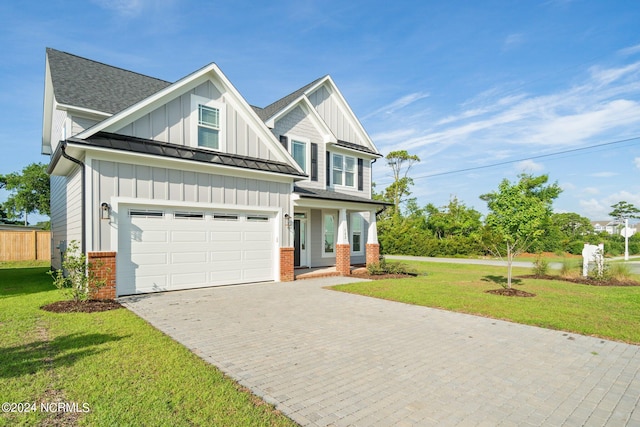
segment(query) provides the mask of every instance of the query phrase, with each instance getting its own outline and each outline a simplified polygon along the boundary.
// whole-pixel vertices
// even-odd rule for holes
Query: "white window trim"
[[[191,97],[190,132],[190,145],[195,148],[226,152],[226,111],[225,104],[221,102],[192,94]],[[218,149],[214,149],[198,145],[198,139],[199,105],[218,109],[219,113],[219,121],[220,127],[218,135],[219,139],[219,145]]]
[[[356,157],[347,155],[342,153],[331,152],[330,161],[330,182],[333,187],[341,187],[349,189],[357,190],[358,186],[358,160]],[[343,159],[343,163],[342,178],[343,184],[336,184],[334,181],[334,156],[341,156]],[[346,180],[346,158],[350,158],[354,160],[354,186],[349,186],[345,184]]]
[[[356,255],[364,255],[364,248],[365,244],[364,240],[365,232],[365,223],[364,218],[362,214],[358,212],[350,214],[350,228],[349,232],[350,238],[350,244],[351,254]],[[359,218],[361,227],[359,234],[360,234],[360,251],[354,251],[353,247],[354,237],[353,239],[354,233],[353,225],[354,223],[354,218]]]
[[[289,153],[293,158],[293,142],[295,141],[305,143],[306,146],[305,151],[305,155],[306,159],[304,171],[310,177],[305,180],[310,180],[311,160],[310,155],[311,157],[311,139],[294,135],[285,135],[288,139],[288,149]]]
[[[336,257],[336,246],[338,229],[337,224],[337,218],[338,216],[336,212],[328,211],[322,211],[322,237],[321,241],[322,251],[322,258]],[[333,247],[334,251],[331,253],[325,251],[325,218],[328,214],[333,217],[334,227],[334,242]]]

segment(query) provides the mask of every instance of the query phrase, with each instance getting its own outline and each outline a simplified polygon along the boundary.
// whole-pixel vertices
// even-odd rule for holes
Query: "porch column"
[[[367,238],[366,251],[366,262],[367,266],[372,264],[379,263],[380,251],[380,247],[377,236],[377,232],[376,211],[372,209],[369,213],[369,222]]]
[[[338,233],[336,247],[336,269],[342,276],[350,275],[350,248],[347,221],[347,212],[345,208],[339,210],[339,216]]]

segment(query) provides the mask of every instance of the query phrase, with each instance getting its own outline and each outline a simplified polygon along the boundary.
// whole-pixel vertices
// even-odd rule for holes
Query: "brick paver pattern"
[[[337,277],[282,283],[269,283],[211,288],[122,298],[127,307],[276,407],[299,424],[313,426],[428,426],[432,425],[463,426],[640,426],[640,347],[587,336],[337,292],[322,287],[357,279]]]

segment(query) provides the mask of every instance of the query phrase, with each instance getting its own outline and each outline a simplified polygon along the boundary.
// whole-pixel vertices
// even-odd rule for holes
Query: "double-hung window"
[[[333,165],[332,175],[333,179],[333,185],[351,187],[355,187],[356,183],[356,160],[354,157],[344,156],[343,155],[334,153],[332,161]]]
[[[198,106],[198,146],[219,150],[220,143],[219,139],[220,125],[220,109],[200,104]]]
[[[292,156],[296,162],[302,169],[303,171],[308,172],[307,165],[307,142],[301,141],[292,138],[291,145],[291,152]]]
[[[223,103],[192,94],[191,101],[192,105],[191,126],[191,146],[204,148],[221,151],[225,150],[224,128],[225,120],[225,111]]]

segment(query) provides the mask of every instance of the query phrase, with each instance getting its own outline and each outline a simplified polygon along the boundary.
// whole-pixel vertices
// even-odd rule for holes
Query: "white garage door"
[[[275,221],[272,214],[228,211],[189,211],[170,209],[123,207],[120,216],[117,269],[117,281],[118,295],[152,292],[274,280],[274,235]]]

